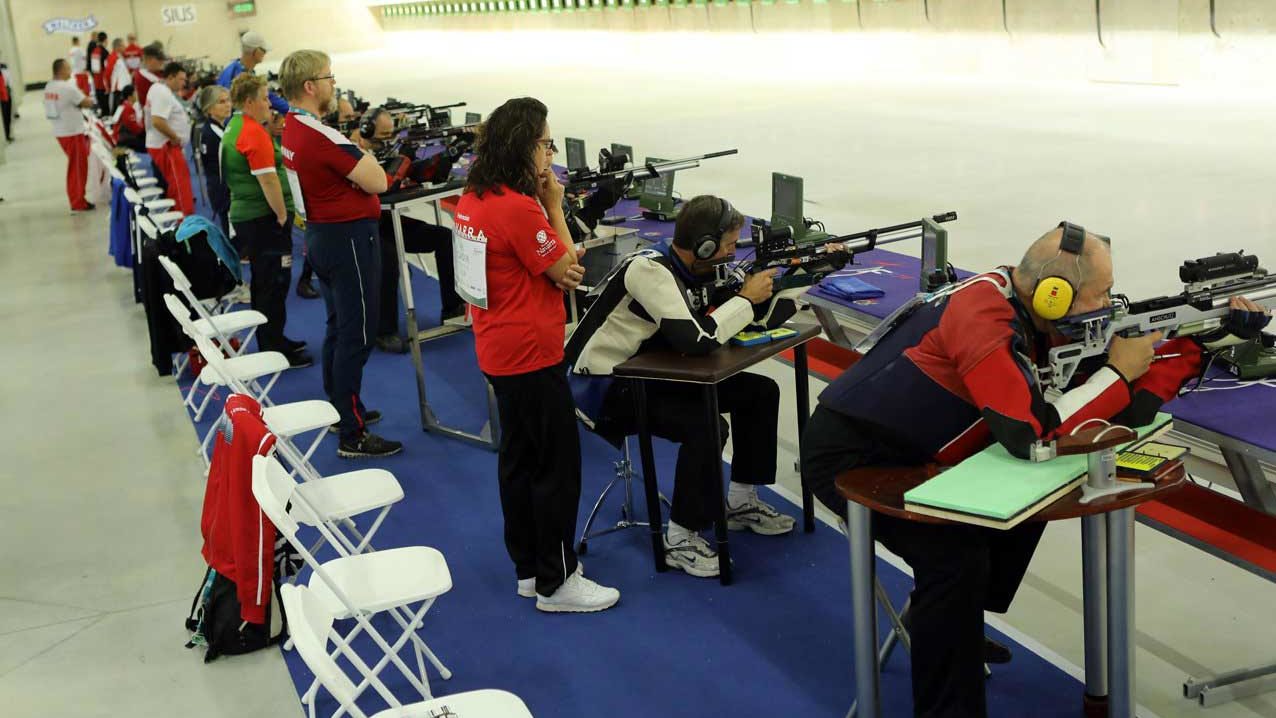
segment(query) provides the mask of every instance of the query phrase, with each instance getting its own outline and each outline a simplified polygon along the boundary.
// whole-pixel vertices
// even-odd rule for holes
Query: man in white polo
[[[72,212],[91,211],[95,207],[86,200],[85,193],[90,145],[86,123],[81,109],[92,107],[95,102],[71,80],[71,66],[67,59],[57,59],[52,65],[53,79],[46,84],[44,91],[45,116],[52,123],[53,133],[68,158],[66,178],[66,191]]]

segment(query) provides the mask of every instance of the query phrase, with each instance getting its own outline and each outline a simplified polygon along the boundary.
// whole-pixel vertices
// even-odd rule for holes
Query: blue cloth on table
[[[824,279],[820,285],[825,292],[845,300],[852,301],[883,298],[885,291],[854,276],[831,274]]]
[[[132,268],[134,264],[131,230],[132,207],[124,196],[125,183],[118,179],[112,178],[112,191],[110,209],[109,238],[108,251],[113,258],[117,266]]]
[[[176,239],[180,242],[186,243],[193,237],[201,233],[205,234],[210,247],[223,265],[225,265],[237,282],[243,282],[239,254],[222,231],[219,225],[204,216],[198,215],[189,215],[183,219],[176,233]]]

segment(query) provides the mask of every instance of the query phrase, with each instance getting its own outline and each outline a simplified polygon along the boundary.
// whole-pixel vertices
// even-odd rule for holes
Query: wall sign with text
[[[97,27],[99,23],[92,14],[84,18],[68,18],[64,17],[52,18],[41,24],[46,34],[62,33],[75,34],[83,33]]]
[[[182,4],[184,5],[163,6],[161,9],[163,25],[168,26],[194,24],[196,21],[196,9],[194,4]]]

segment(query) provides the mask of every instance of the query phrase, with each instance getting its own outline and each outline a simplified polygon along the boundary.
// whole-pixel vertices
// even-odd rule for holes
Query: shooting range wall
[[[382,4],[371,0],[368,7],[385,31],[392,33],[422,30],[501,31],[570,31],[772,33],[844,33],[847,52],[862,57],[868,66],[927,73],[1160,84],[1228,82],[1227,73],[1242,72],[1249,84],[1256,67],[1271,67],[1273,33],[1276,29],[1276,4],[1268,0],[1103,0],[791,0],[677,0],[436,0]]]
[[[24,67],[26,83],[43,82],[49,78],[53,60],[67,56],[71,35],[64,32],[45,32],[45,22],[61,18],[80,22],[90,17],[97,23],[91,32],[106,31],[111,39],[136,32],[141,46],[159,39],[174,56],[193,58],[205,57],[221,66],[239,55],[239,35],[253,29],[265,37],[274,50],[268,59],[276,62],[292,50],[312,46],[332,53],[374,47],[382,33],[377,13],[370,12],[364,0],[256,0],[256,15],[248,17],[232,17],[226,0],[49,0],[38,2],[23,0],[10,3],[20,62]],[[191,17],[185,10],[192,9],[194,21],[166,24],[166,8],[169,20]],[[87,31],[80,31],[81,47],[87,46]]]

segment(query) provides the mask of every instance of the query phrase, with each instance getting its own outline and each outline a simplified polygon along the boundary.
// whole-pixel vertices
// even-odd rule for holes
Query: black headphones
[[[361,136],[366,140],[372,140],[375,136],[375,124],[380,115],[387,111],[381,106],[378,106],[369,110],[363,115],[358,128]]]
[[[717,222],[715,231],[701,235],[695,241],[692,249],[696,258],[700,260],[706,260],[714,256],[719,250],[722,235],[728,230],[734,211],[731,205],[727,200],[720,198],[721,206],[721,211]]]

